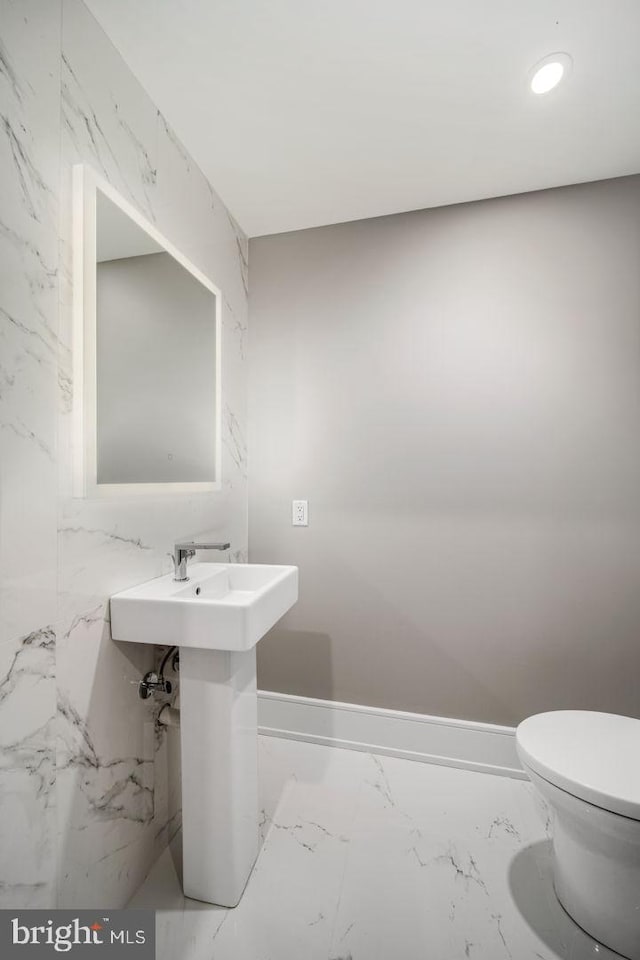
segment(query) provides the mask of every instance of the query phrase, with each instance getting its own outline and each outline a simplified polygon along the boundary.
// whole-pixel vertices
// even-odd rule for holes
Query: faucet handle
[[[226,550],[230,548],[230,542],[218,543],[209,542],[197,543],[194,541],[175,543],[174,554],[174,561],[175,573],[174,580],[181,582],[188,580],[187,573],[187,559],[195,555],[196,550],[214,549],[217,550]]]

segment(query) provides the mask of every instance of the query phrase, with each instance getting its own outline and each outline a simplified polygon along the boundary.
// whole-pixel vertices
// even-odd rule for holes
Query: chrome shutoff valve
[[[170,681],[159,675],[154,671],[148,671],[139,683],[139,695],[141,699],[147,699],[157,692],[166,694],[170,694],[172,690],[172,685]]]

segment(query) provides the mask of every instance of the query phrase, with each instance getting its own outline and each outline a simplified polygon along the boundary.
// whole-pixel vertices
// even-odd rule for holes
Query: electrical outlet
[[[308,501],[304,500],[292,500],[292,526],[308,526]]]

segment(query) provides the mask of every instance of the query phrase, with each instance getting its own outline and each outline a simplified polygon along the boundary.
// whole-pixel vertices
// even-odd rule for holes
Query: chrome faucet
[[[174,581],[185,581],[189,580],[187,573],[187,560],[195,555],[196,550],[226,550],[230,548],[230,543],[197,543],[192,541],[179,543],[175,544],[173,557],[175,572]]]

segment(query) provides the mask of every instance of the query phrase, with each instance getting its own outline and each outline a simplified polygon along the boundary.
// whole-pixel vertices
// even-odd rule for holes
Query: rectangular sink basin
[[[298,569],[294,566],[251,564],[224,564],[195,562],[188,566],[189,581],[176,582],[172,574],[157,578],[114,595],[111,599],[111,628],[113,639],[121,641],[189,647],[204,649],[242,651],[251,649],[261,638],[296,602],[298,595]]]

